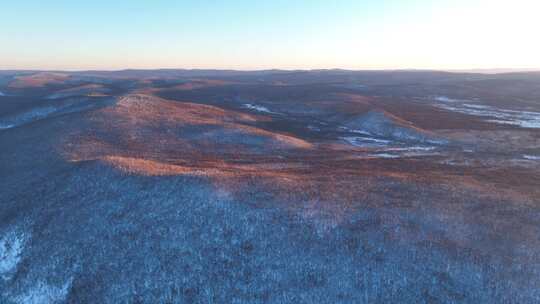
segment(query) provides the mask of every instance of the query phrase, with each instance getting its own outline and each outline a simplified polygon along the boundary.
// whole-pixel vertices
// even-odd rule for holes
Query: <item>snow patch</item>
[[[385,158],[397,158],[414,157],[431,156],[440,155],[440,152],[431,152],[436,148],[432,147],[400,147],[398,148],[392,148],[384,149],[382,152],[369,154],[370,157]]]
[[[11,118],[7,119],[8,120],[0,123],[0,130],[7,129],[19,126],[27,123],[45,118],[52,114],[62,110],[64,108],[48,107],[40,108],[20,114]]]
[[[515,125],[524,128],[540,128],[540,112],[526,111],[522,111],[503,109],[487,105],[474,104],[469,101],[452,99],[443,96],[439,96],[434,98],[436,101],[443,102],[435,105],[438,107],[447,110],[469,115],[488,118],[486,121],[501,124]]]
[[[13,128],[16,125],[12,124],[6,124],[0,123],[0,130],[5,129]]]
[[[251,104],[247,103],[249,104],[244,104],[243,107],[247,109],[254,110],[259,112],[263,112],[273,114],[278,114],[276,113],[271,111],[267,108],[263,106]]]
[[[441,155],[441,153],[437,152],[425,152],[413,151],[411,152],[407,152],[402,154],[401,156],[404,157],[421,157],[434,156]]]
[[[478,109],[489,109],[490,107],[490,106],[475,104],[463,104],[463,106],[467,108]]]
[[[399,158],[400,156],[401,155],[386,153],[377,153],[373,154],[369,154],[370,157],[381,158],[391,158],[389,159]]]
[[[430,146],[413,146],[409,147],[394,147],[386,149],[384,150],[389,151],[402,151],[406,152],[425,151],[432,151],[436,149],[436,147]]]
[[[26,238],[24,234],[20,234],[13,231],[3,236],[0,240],[0,278],[4,280],[9,280],[16,269],[21,259],[21,255],[24,248],[26,242]]]
[[[387,147],[393,143],[389,140],[367,137],[342,137],[341,139],[354,146],[368,148],[373,148],[377,150],[377,153],[372,153],[367,155],[368,157],[383,158],[391,158],[410,157],[427,156],[440,155],[440,153],[434,151],[438,147],[430,146],[399,146]]]
[[[371,111],[349,119],[346,125],[349,128],[362,131],[363,133],[372,134],[373,137],[390,139],[401,142],[434,143],[442,140],[435,137],[435,135],[425,130],[417,128],[411,123],[384,111],[376,110],[371,110]]]
[[[523,155],[523,158],[529,160],[540,160],[540,155]]]
[[[391,141],[387,140],[380,139],[368,137],[342,137],[341,139],[345,141],[351,145],[359,147],[364,147],[383,146],[387,145],[391,143]]]
[[[359,134],[366,136],[373,136],[370,132],[362,130],[352,129],[349,128],[345,126],[341,126],[337,129],[341,129],[340,130],[352,133]]]
[[[19,119],[24,120],[30,120],[38,118],[42,118],[58,110],[57,108],[53,107],[43,107],[45,108],[41,108],[22,114],[19,118]]]
[[[0,96],[6,96],[6,94],[4,94],[1,90],[0,92]]]
[[[450,98],[446,96],[437,96],[434,98],[436,101],[443,102],[457,102],[458,100]]]
[[[71,287],[72,279],[70,279],[60,287],[49,285],[43,282],[39,282],[24,294],[19,296],[14,299],[16,303],[25,304],[31,304],[54,303],[59,303],[65,301]]]
[[[502,120],[488,120],[488,122],[492,122],[501,124],[505,124],[514,125],[524,128],[540,128],[540,117],[536,120],[538,121],[522,121]]]

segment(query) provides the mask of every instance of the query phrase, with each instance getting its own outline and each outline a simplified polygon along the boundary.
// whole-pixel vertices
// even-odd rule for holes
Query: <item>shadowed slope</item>
[[[69,97],[80,96],[101,96],[107,94],[109,94],[111,90],[99,84],[87,84],[89,85],[76,86],[76,87],[60,90],[48,96],[47,95],[47,99],[56,99]]]

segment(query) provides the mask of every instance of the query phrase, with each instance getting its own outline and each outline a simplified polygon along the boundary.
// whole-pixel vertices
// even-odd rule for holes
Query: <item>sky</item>
[[[540,68],[540,0],[382,0],[374,1],[352,0],[280,0],[264,1],[242,0],[152,0],[101,0],[83,1],[61,0],[3,0],[0,6],[0,69],[84,70],[89,69],[111,70],[133,68],[202,68],[254,70],[261,69],[310,69],[333,68],[356,69],[445,69]]]

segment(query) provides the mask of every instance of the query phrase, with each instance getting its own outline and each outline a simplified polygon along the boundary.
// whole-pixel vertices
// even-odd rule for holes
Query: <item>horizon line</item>
[[[305,72],[328,71],[363,72],[368,72],[386,71],[388,72],[396,71],[408,72],[406,71],[417,72],[437,72],[460,73],[486,73],[490,74],[522,72],[540,72],[540,67],[536,68],[478,68],[442,69],[420,68],[363,68],[359,69],[337,68],[308,68],[300,69],[278,68],[244,69],[216,68],[172,68],[158,67],[156,68],[131,68],[109,69],[37,69],[20,69],[0,68],[0,72],[61,72],[66,73],[89,72],[114,72],[137,71],[205,71],[228,72],[269,72],[273,71],[280,72]]]

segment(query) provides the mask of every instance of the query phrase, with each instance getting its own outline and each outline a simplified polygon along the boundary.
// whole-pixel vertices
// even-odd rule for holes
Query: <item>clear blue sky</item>
[[[134,68],[223,68],[246,69],[279,68],[349,68],[353,69],[374,68],[540,68],[540,43],[538,38],[540,5],[534,0],[493,1],[483,0],[383,0],[378,1],[344,0],[202,1],[142,0],[102,0],[82,1],[54,0],[46,1],[28,0],[6,1],[0,5],[0,69],[111,69]]]

